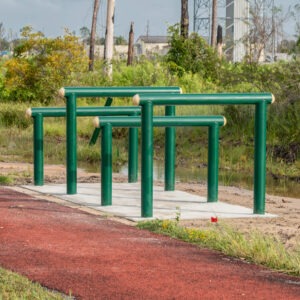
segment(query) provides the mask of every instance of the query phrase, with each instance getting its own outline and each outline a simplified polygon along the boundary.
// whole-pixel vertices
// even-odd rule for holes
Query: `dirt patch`
[[[300,246],[300,199],[268,195],[266,197],[266,212],[275,214],[279,217],[267,219],[263,218],[223,219],[224,220],[218,220],[225,224],[228,224],[237,228],[241,231],[246,233],[255,230],[278,237],[288,247]],[[219,186],[219,200],[229,203],[241,205],[246,207],[253,208],[253,192],[251,191],[235,187],[229,187]],[[32,164],[22,163],[6,163],[0,162],[0,173],[3,175],[12,176],[15,180],[15,184],[25,184],[32,183],[32,178],[33,168]],[[64,165],[45,165],[45,183],[65,183],[66,173]],[[206,185],[195,183],[176,183],[176,189],[181,190],[202,196],[206,196],[207,189]],[[90,173],[78,168],[78,182],[100,182],[100,177],[98,173]],[[206,220],[193,220],[189,221],[181,221],[184,225],[203,228],[212,225]],[[113,182],[125,182],[127,178],[114,173],[113,178]],[[156,182],[157,185],[164,185],[160,182]]]

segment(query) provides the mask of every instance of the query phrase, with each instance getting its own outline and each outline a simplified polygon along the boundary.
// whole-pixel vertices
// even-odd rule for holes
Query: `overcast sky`
[[[40,30],[48,36],[55,37],[63,34],[65,27],[79,34],[79,29],[84,26],[91,27],[91,19],[94,0],[0,0],[0,19],[6,30],[10,29],[17,34],[24,25],[31,25],[36,30]],[[123,35],[127,40],[130,22],[134,21],[135,40],[140,35],[145,35],[147,31],[151,35],[166,35],[168,26],[172,25],[180,21],[180,0],[116,0],[115,15],[115,36]],[[105,29],[106,0],[100,0],[100,7],[97,27],[98,34],[103,37]],[[282,7],[283,11],[287,11],[288,7],[299,3],[299,0],[275,0],[275,4]],[[290,18],[284,28],[286,33],[291,37],[295,31],[293,20]],[[189,0],[190,27],[192,28],[193,12],[193,0]]]

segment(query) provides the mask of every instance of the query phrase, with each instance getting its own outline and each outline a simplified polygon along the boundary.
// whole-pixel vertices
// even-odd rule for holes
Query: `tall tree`
[[[5,38],[5,29],[2,22],[0,24],[0,50],[5,50],[6,47],[8,43]]]
[[[216,46],[217,28],[217,0],[212,0],[212,18],[211,35],[211,45],[214,49]]]
[[[133,26],[133,22],[131,22],[131,24],[129,34],[128,52],[127,66],[128,65],[132,65],[133,61],[134,47],[133,48],[134,44],[134,37]]]
[[[114,33],[114,18],[115,0],[108,0],[107,3],[107,11],[106,28],[105,41],[104,58],[106,63],[105,66],[105,73],[110,79],[112,76],[112,63],[113,53],[114,37],[113,39]]]
[[[100,0],[94,0],[94,7],[93,11],[92,24],[90,36],[90,42],[89,61],[89,71],[93,71],[94,67],[94,54],[95,44],[96,28],[98,12],[99,8]]]
[[[181,0],[181,36],[186,39],[188,38],[189,34],[189,22],[188,5],[188,0]]]
[[[278,36],[282,34],[281,29],[283,24],[288,17],[288,15],[282,16],[281,10],[274,5],[274,1],[271,1],[273,7],[267,8],[264,5],[264,1],[256,1],[250,8],[249,15],[250,13],[249,24],[249,32],[244,38],[248,51],[248,59],[253,62],[259,62],[265,58],[266,53],[275,53],[276,49],[272,50],[276,46],[275,41]]]

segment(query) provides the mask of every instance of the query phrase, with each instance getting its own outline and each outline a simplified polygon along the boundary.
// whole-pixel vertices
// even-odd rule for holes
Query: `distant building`
[[[129,45],[115,45],[114,48],[114,59],[125,59],[127,58],[128,46]],[[104,45],[95,45],[95,47],[94,54],[97,59],[103,59],[104,57]],[[85,45],[85,50],[88,56],[89,52],[89,46],[87,45]]]
[[[137,40],[134,46],[135,50],[135,56],[139,57],[140,56],[145,55],[143,56],[149,57],[153,55],[166,55],[170,47],[169,44],[169,37],[167,36],[150,36],[146,35],[148,36],[140,36]]]
[[[161,56],[166,55],[169,49],[169,36],[140,36],[134,45],[134,56],[137,57],[144,56],[148,58],[154,55],[158,55]],[[128,54],[128,45],[114,45],[114,59],[126,59]],[[95,45],[95,57],[100,59],[104,57],[104,45]],[[89,46],[85,44],[85,48],[87,55],[89,52]]]
[[[246,21],[249,20],[249,0],[226,0],[226,30],[225,37],[226,47],[225,54],[228,60],[235,62],[242,61],[246,54],[247,54],[247,50],[243,39],[245,38],[249,31],[249,22]]]

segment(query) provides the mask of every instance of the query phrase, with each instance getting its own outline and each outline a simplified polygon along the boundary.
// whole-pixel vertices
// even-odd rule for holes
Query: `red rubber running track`
[[[5,188],[0,188],[0,266],[20,273],[48,288],[57,290],[67,294],[71,293],[77,299],[271,299],[300,299],[300,278],[288,276],[208,250],[166,237],[160,236],[98,216],[88,214],[79,210],[64,206],[28,195]]]

